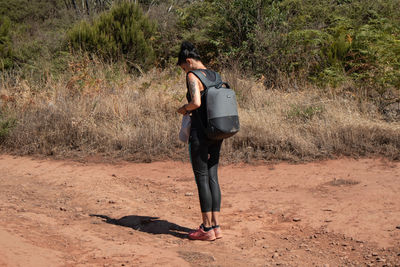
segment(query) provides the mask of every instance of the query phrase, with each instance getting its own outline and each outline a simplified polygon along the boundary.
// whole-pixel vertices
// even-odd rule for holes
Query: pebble
[[[66,208],[62,207],[58,208],[62,211],[66,211]]]
[[[377,256],[379,255],[375,252],[372,252],[372,256]]]
[[[396,229],[400,229],[400,225],[398,225],[397,224]]]
[[[301,219],[297,217],[293,218],[294,223],[295,222],[297,222],[301,221]]]
[[[274,253],[272,256],[273,259],[274,257],[274,259],[279,257],[278,253]]]
[[[193,196],[193,193],[192,192],[189,192],[185,193],[185,196]]]
[[[329,223],[327,222],[332,222],[332,220],[330,219],[325,219],[325,222]]]

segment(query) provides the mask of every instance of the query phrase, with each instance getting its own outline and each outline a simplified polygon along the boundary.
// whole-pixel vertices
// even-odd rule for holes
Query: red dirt
[[[198,198],[190,164],[177,162],[159,162],[146,164],[126,163],[82,163],[0,155],[0,266],[249,266],[335,266],[339,265],[400,266],[400,228],[400,184],[400,163],[379,159],[340,159],[297,165],[284,163],[273,165],[229,165],[220,167],[220,181],[223,199],[221,219],[224,238],[213,242],[191,241],[186,239],[187,228],[196,228],[200,223]]]

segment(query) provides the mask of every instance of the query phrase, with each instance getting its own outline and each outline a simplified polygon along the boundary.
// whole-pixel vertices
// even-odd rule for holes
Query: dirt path
[[[199,208],[197,192],[189,163],[161,162],[146,164],[123,163],[112,164],[46,160],[0,155],[0,266],[242,266],[336,266],[341,265],[400,266],[400,228],[400,189],[400,164],[378,159],[344,159],[297,165],[284,164],[255,166],[247,165],[232,165],[220,167],[220,179],[223,199],[222,211],[224,238],[213,242],[190,241],[186,239],[186,231],[199,225]]]

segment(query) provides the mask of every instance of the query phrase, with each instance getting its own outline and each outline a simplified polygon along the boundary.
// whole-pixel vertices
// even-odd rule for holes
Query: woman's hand
[[[187,114],[187,111],[185,107],[187,105],[184,105],[178,109],[177,108],[177,112],[183,115]]]

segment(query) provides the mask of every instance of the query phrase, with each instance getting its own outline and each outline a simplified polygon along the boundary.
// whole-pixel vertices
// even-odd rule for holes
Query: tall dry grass
[[[167,159],[187,160],[187,146],[178,141],[177,135],[180,127],[180,116],[175,109],[185,102],[185,75],[176,69],[160,70],[155,69],[139,77],[129,75],[121,66],[107,64],[94,60],[76,58],[70,64],[70,69],[63,75],[57,78],[49,76],[40,84],[33,84],[15,77],[3,77],[0,93],[3,97],[0,103],[3,118],[14,118],[16,123],[2,143],[1,149],[10,153],[25,154],[42,154],[60,157],[74,157],[100,154],[107,157],[139,161],[147,161]],[[299,88],[292,88],[294,83],[288,84],[285,91],[263,87],[263,81],[244,77],[236,69],[223,71],[223,76],[236,90],[240,107],[241,130],[239,134],[223,142],[223,161],[283,160],[300,161],[327,158],[343,155],[356,157],[376,155],[388,157],[396,160],[400,159],[400,124],[384,122],[372,104],[364,103],[361,109],[359,99],[351,95],[331,95],[309,85],[302,84]]]

